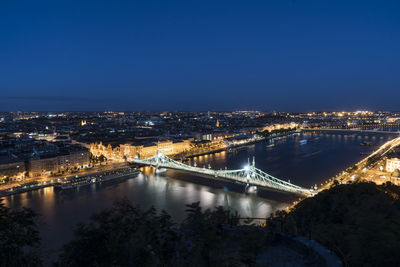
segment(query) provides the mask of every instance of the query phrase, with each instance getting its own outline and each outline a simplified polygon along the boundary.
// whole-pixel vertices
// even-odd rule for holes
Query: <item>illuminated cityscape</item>
[[[2,188],[8,190],[14,187],[23,187],[25,182],[57,181],[59,176],[74,175],[84,172],[94,172],[104,164],[111,168],[116,164],[116,168],[120,168],[122,163],[127,163],[137,159],[149,158],[159,153],[181,160],[191,157],[235,149],[239,147],[292,134],[306,132],[329,131],[371,133],[396,133],[400,125],[400,114],[392,112],[370,112],[366,111],[346,112],[291,113],[245,112],[236,111],[220,113],[180,113],[168,112],[143,114],[139,113],[108,112],[98,113],[37,113],[23,112],[2,114],[3,129],[0,140],[3,154],[0,167],[1,173]],[[372,169],[363,172],[363,179],[375,179],[381,183],[388,179],[397,184],[398,177],[393,176],[394,172],[399,166],[399,161],[396,157],[398,151],[394,148],[389,154],[377,159]],[[359,145],[372,146],[368,141]]]
[[[196,266],[316,266],[399,266],[400,228],[400,43],[400,1],[296,1],[292,0],[270,1],[71,1],[2,1],[0,11],[0,181],[0,267],[83,266],[87,267],[170,266],[177,267]]]
[[[258,205],[267,205],[264,209],[250,211],[224,201],[222,205],[230,209],[239,209],[242,215],[258,227],[270,229],[272,225],[259,217],[280,209],[270,205],[272,200],[280,202],[280,208],[289,212],[301,204],[304,199],[317,197],[320,193],[340,185],[372,182],[377,185],[400,185],[400,114],[395,112],[356,111],[352,112],[309,112],[305,113],[246,111],[222,112],[106,112],[5,112],[1,113],[0,157],[0,193],[7,205],[15,206],[13,198],[33,194],[48,201],[62,197],[64,193],[75,191],[87,197],[86,188],[100,192],[109,186],[117,184],[126,187],[133,178],[146,196],[137,201],[143,205],[153,204],[152,200],[145,204],[141,202],[154,197],[153,189],[175,197],[160,181],[167,179],[180,181],[184,176],[186,194],[192,191],[190,184],[198,184],[219,190],[230,190],[229,197],[236,200],[241,193],[246,198],[257,196]],[[197,199],[211,207],[217,205],[214,198],[200,192],[192,194],[191,200]],[[351,155],[348,160],[343,158],[343,169],[337,169],[338,162],[329,167],[331,154],[340,157],[347,149]],[[340,259],[322,254],[321,260],[332,264]],[[273,157],[280,156],[293,150],[294,156],[275,161]],[[155,189],[143,188],[143,181],[153,181]],[[317,172],[313,179],[306,176],[312,165]],[[320,168],[313,162],[322,160]],[[53,209],[43,207],[46,214]],[[212,193],[222,196],[226,191]],[[271,168],[271,164],[278,164],[276,169]],[[241,203],[246,203],[246,199],[240,199]],[[320,156],[321,149],[326,152]],[[262,157],[267,157],[267,164]]]

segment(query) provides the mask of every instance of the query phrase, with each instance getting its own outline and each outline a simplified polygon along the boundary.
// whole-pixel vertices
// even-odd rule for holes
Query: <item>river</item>
[[[258,194],[244,194],[244,188],[235,184],[210,182],[205,178],[200,178],[177,171],[169,170],[166,176],[155,176],[150,168],[144,168],[142,174],[135,178],[128,179],[119,183],[93,185],[70,190],[58,191],[50,187],[3,198],[5,205],[14,209],[25,207],[31,208],[41,215],[39,227],[41,232],[43,248],[50,258],[54,258],[59,248],[65,243],[72,238],[72,231],[75,225],[80,222],[87,222],[91,214],[112,206],[113,202],[122,198],[126,198],[136,205],[146,209],[153,205],[159,210],[164,209],[178,222],[184,218],[185,204],[200,201],[202,208],[212,208],[219,205],[238,211],[242,217],[266,217],[277,210],[286,208],[291,203],[287,198],[267,192],[262,192]],[[307,133],[299,135],[294,135],[275,141],[273,146],[268,140],[240,148],[232,152],[222,152],[193,158],[191,164],[196,160],[197,166],[209,165],[215,169],[225,168],[232,169],[242,168],[250,160],[255,157],[256,167],[276,177],[307,188],[319,184],[364,157],[361,153],[371,153],[375,147],[393,138],[395,135],[383,134],[329,133]],[[372,142],[373,146],[359,146],[364,141]]]

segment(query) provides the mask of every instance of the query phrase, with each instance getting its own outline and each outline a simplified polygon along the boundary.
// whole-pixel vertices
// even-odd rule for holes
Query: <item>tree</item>
[[[286,230],[293,227],[294,220],[296,230],[300,235],[309,237],[315,240],[334,251],[343,261],[348,266],[397,266],[400,261],[400,255],[396,252],[400,244],[400,187],[387,183],[379,186],[372,183],[356,183],[337,185],[328,190],[324,190],[312,198],[308,198],[297,204],[293,210],[287,214],[281,213],[279,217],[272,219],[278,222],[283,220]]]
[[[92,216],[89,224],[86,225],[82,224],[78,225],[74,232],[74,239],[63,247],[60,255],[58,264],[61,266],[161,266],[170,265],[174,258],[175,247],[177,239],[177,233],[169,215],[162,211],[160,215],[157,215],[154,208],[144,211],[132,206],[127,200],[123,200],[114,204],[112,209],[106,210]]]
[[[187,260],[185,265],[216,266],[220,262],[225,261],[228,257],[226,249],[228,240],[224,237],[224,226],[236,226],[239,222],[240,216],[237,214],[225,209],[221,206],[217,207],[213,210],[208,209],[203,212],[200,206],[200,201],[186,206],[187,217],[182,223],[181,228],[185,237],[189,242],[189,249],[185,250],[186,254],[185,257]]]
[[[5,266],[9,267],[18,266],[42,266],[42,262],[39,249],[40,243],[39,233],[37,228],[36,221],[37,215],[32,210],[25,208],[18,211],[13,211],[6,207],[4,205],[0,199],[0,266]]]
[[[262,252],[266,245],[266,238],[267,232],[262,229],[255,227],[254,228],[250,228],[246,231],[246,235],[242,235],[240,241],[240,249],[242,262],[251,266],[255,266],[256,264],[257,256]]]
[[[187,217],[178,228],[166,212],[162,211],[158,214],[154,208],[144,211],[132,206],[126,199],[114,204],[113,208],[101,212],[92,216],[88,224],[79,224],[75,230],[73,240],[63,247],[57,265],[62,266],[191,266],[215,266],[222,262],[232,262],[227,254],[226,245],[229,241],[224,237],[223,225],[236,225],[239,220],[238,214],[218,207],[213,210],[208,209],[203,212],[198,202],[187,206]]]

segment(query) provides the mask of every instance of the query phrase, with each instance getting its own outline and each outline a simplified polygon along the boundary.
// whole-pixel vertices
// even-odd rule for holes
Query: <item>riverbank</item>
[[[366,157],[362,159],[356,163],[350,166],[333,177],[327,180],[323,186],[318,190],[320,192],[324,190],[328,189],[334,185],[335,183],[339,183],[343,184],[355,181],[359,181],[366,180],[374,182],[378,180],[380,170],[378,168],[376,162],[384,160],[384,157],[388,152],[396,147],[400,146],[400,136],[390,140],[380,146]],[[386,174],[390,177],[390,173]],[[366,176],[369,175],[370,179]],[[389,181],[391,181],[389,177]]]
[[[185,205],[199,201],[203,210],[212,209],[216,206],[222,206],[233,211],[237,211],[243,218],[266,218],[280,210],[286,209],[292,202],[271,194],[274,192],[261,192],[246,194],[242,185],[236,184],[223,184],[185,173],[172,170],[168,170],[166,175],[155,175],[153,168],[147,167],[138,177],[121,182],[105,184],[97,184],[69,190],[55,190],[50,187],[2,198],[4,205],[14,210],[24,207],[29,208],[42,215],[43,221],[39,225],[43,242],[46,246],[44,251],[50,255],[73,237],[73,227],[80,222],[88,222],[91,214],[111,207],[113,202],[125,198],[143,209],[148,209],[153,206],[158,210],[164,210],[170,214],[175,221],[180,222],[185,218]],[[362,159],[359,153],[370,149],[359,145],[363,141],[372,141],[364,136],[309,134],[299,135],[295,134],[276,142],[274,147],[267,147],[268,141],[258,143],[238,150],[234,153],[218,153],[193,159],[199,166],[210,165],[215,169],[240,169],[248,162],[248,158],[255,157],[257,168],[283,180],[308,188],[323,181]],[[384,144],[391,137],[372,139],[377,146]],[[299,144],[302,139],[308,140],[306,145]],[[319,154],[314,153],[321,150]]]
[[[41,177],[29,178],[23,183],[12,183],[4,185],[0,185],[0,197],[3,197],[15,194],[23,193],[43,188],[52,186],[56,183],[63,179],[67,179],[72,177],[86,175],[94,175],[111,170],[117,170],[126,167],[127,163],[122,162],[118,162],[108,165],[100,166],[96,168],[92,169],[86,169],[82,171],[78,172],[62,177],[58,176],[46,177]],[[205,155],[213,154],[232,149],[236,149],[254,144],[260,142],[279,137],[286,136],[293,134],[298,130],[294,130],[280,134],[271,134],[271,136],[255,138],[247,142],[237,144],[233,144],[229,146],[225,147],[184,156],[186,159],[195,157]],[[173,158],[178,159],[180,157],[175,155]]]
[[[93,169],[75,173],[73,175],[69,175],[61,177],[60,176],[46,177],[41,177],[36,180],[31,181],[24,183],[13,184],[8,187],[4,187],[0,191],[0,197],[4,197],[8,196],[27,192],[40,189],[42,188],[55,186],[56,184],[69,179],[76,177],[84,177],[104,175],[111,172],[125,169],[129,167],[126,163],[120,164],[122,163],[115,164],[100,166],[104,168],[97,168]]]

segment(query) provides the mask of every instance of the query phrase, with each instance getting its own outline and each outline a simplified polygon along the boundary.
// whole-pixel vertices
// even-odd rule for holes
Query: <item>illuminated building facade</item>
[[[37,159],[33,159],[29,161],[28,166],[29,177],[45,176],[49,176],[58,173],[62,173],[71,170],[75,169],[75,170],[88,167],[90,162],[90,152],[86,150],[77,151],[71,152],[67,154],[50,157],[46,157]]]
[[[163,153],[167,155],[172,155],[177,154],[188,151],[191,147],[191,140],[186,140],[179,142],[174,142],[170,140],[157,141],[158,142],[147,145],[138,145],[136,146],[128,144],[122,144],[114,148],[110,144],[105,146],[101,143],[96,143],[90,144],[90,151],[96,158],[102,155],[109,159],[116,160],[120,160],[138,158],[147,158],[153,156],[157,153]]]
[[[15,161],[11,160],[7,157],[4,157],[0,158],[0,179],[7,177],[10,177],[17,180],[22,179],[25,177],[25,171],[26,171],[25,167],[25,163],[22,161]]]
[[[386,164],[386,171],[389,172],[393,172],[398,169],[400,169],[400,159],[398,158],[390,158],[392,159],[387,159]]]

